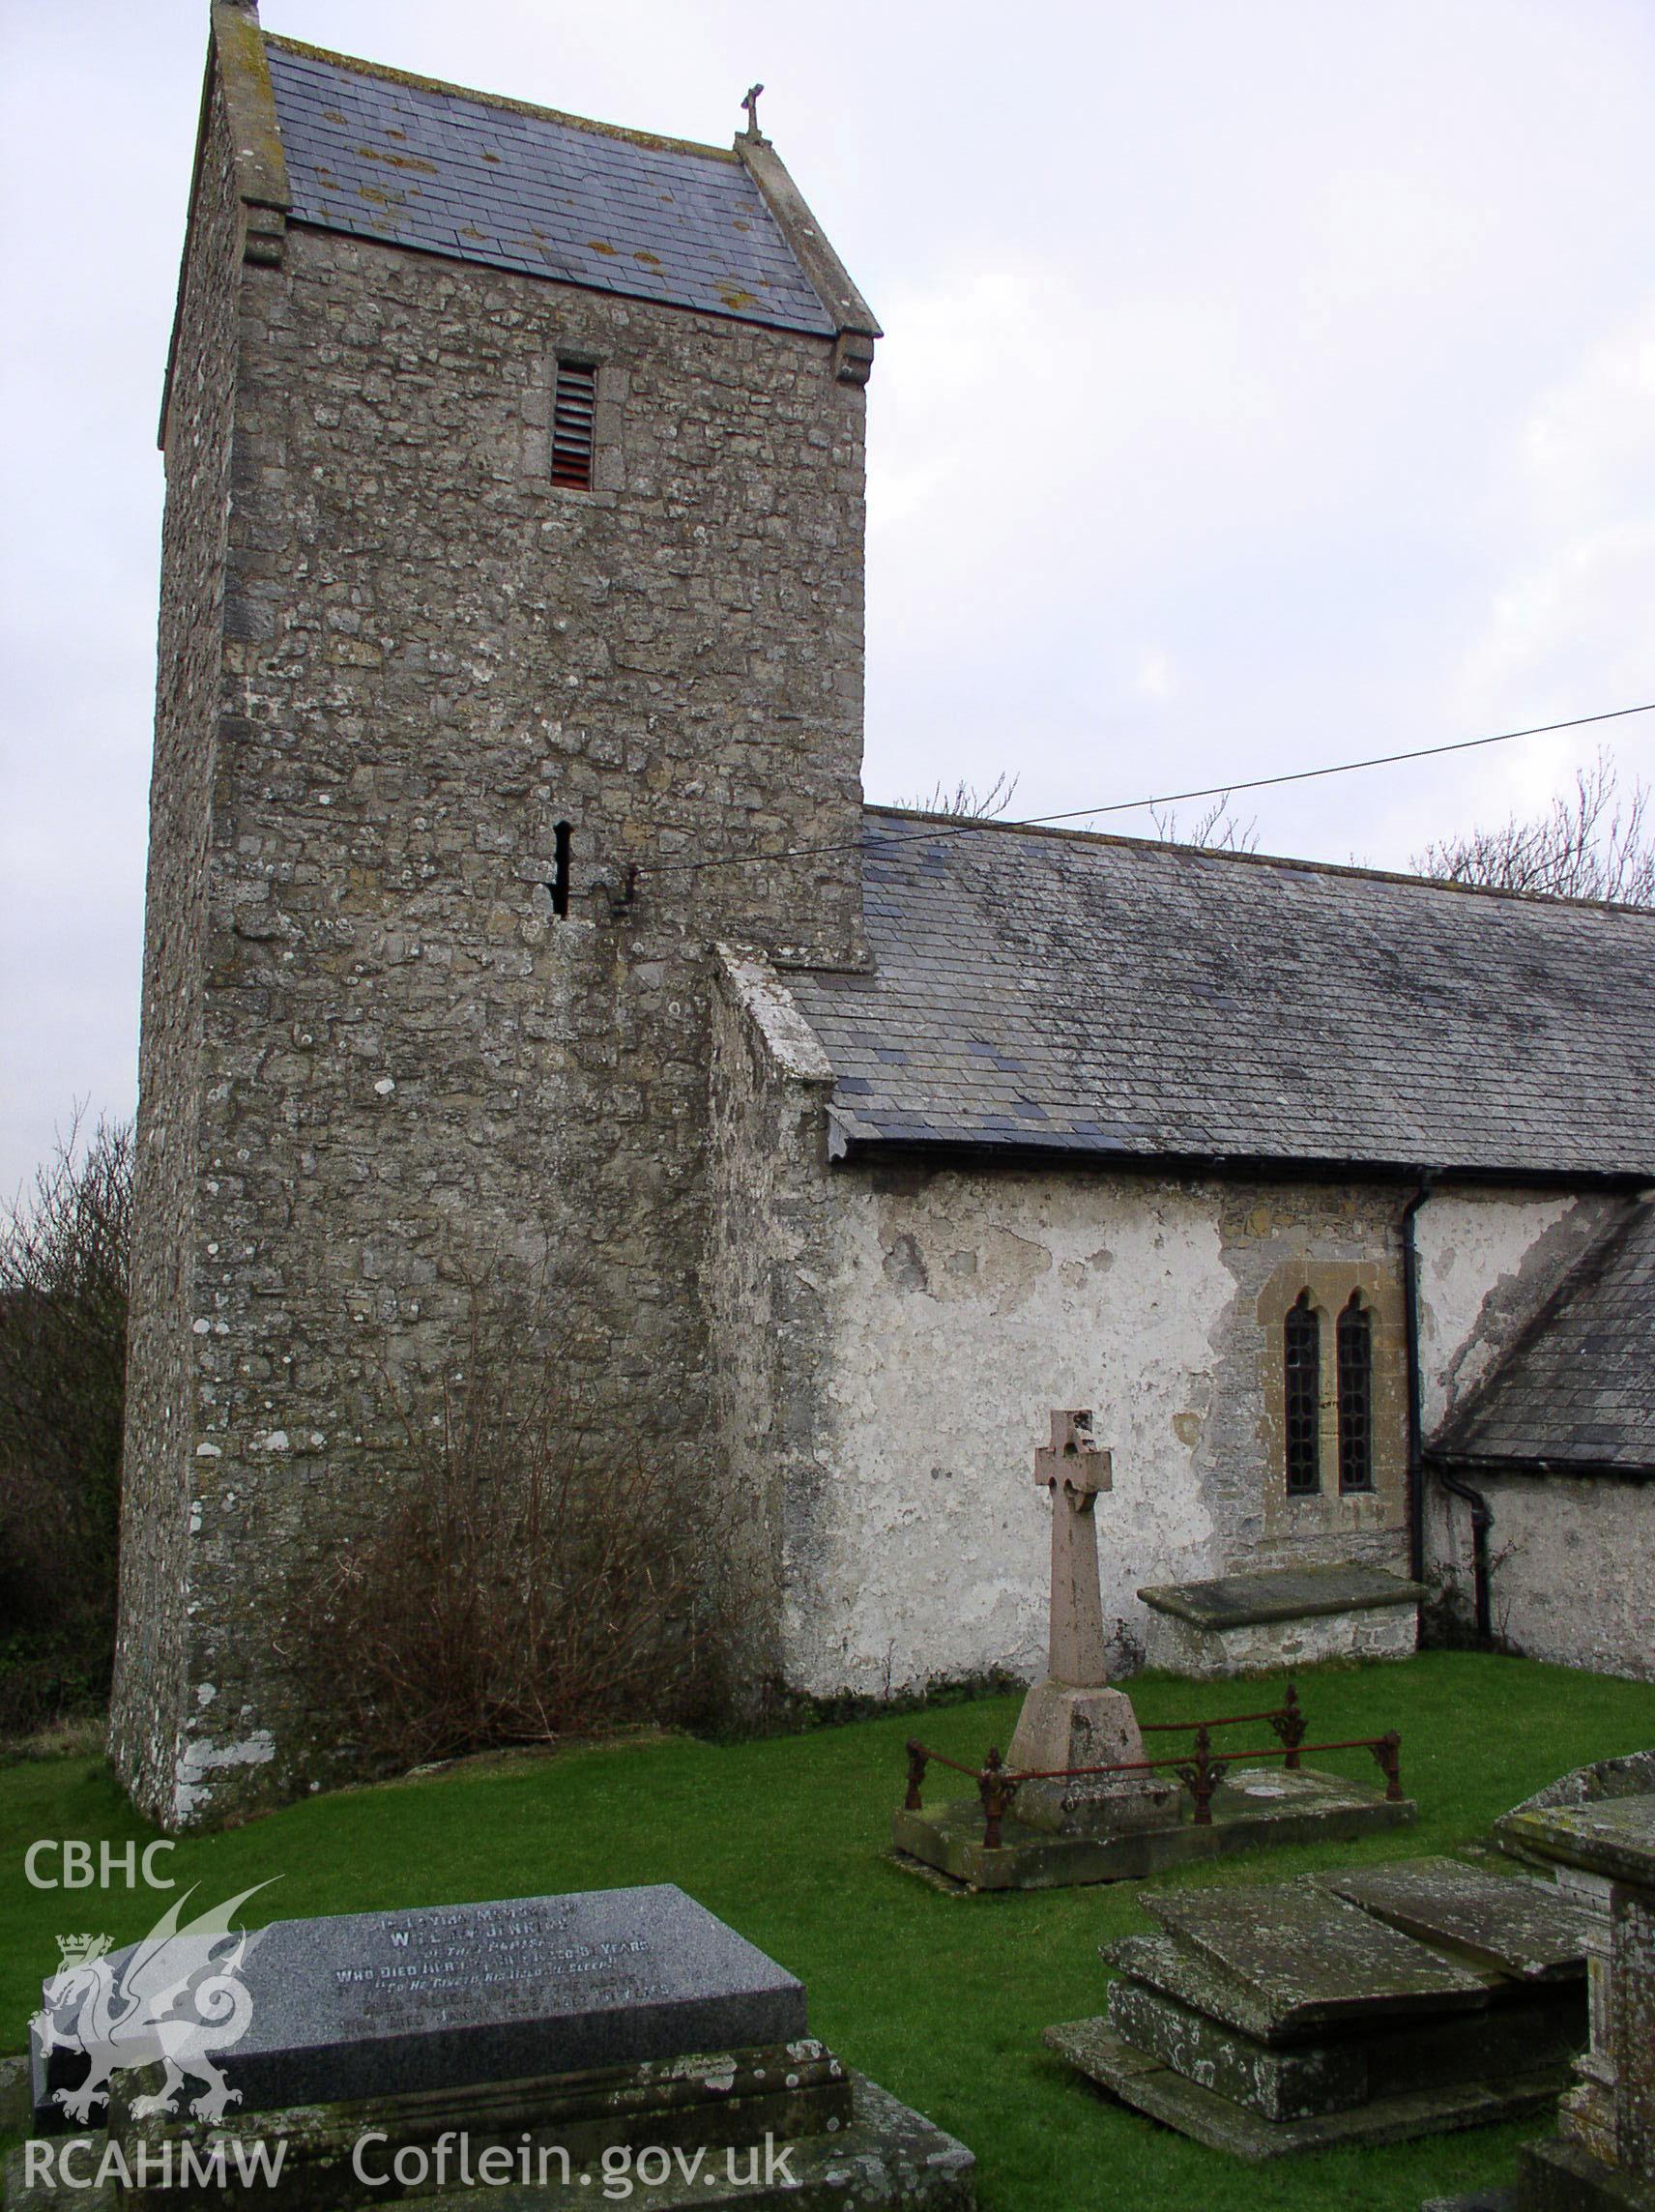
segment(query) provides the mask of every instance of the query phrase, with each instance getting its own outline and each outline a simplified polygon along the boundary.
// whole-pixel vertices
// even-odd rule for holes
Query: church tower
[[[140,1807],[170,1827],[219,1819],[327,1776],[328,1727],[292,1665],[291,1594],[389,1479],[370,1417],[372,1346],[393,1345],[404,1380],[441,1373],[467,1267],[550,1265],[568,1301],[563,1347],[588,1412],[692,1463],[708,1433],[711,1388],[703,1295],[712,946],[727,939],[815,969],[859,966],[864,397],[878,327],[751,116],[731,152],[664,140],[422,80],[265,35],[252,6],[218,0],[161,429],[167,481],[148,895],[122,1587],[112,1752]],[[752,861],[798,845],[827,849],[806,861]]]

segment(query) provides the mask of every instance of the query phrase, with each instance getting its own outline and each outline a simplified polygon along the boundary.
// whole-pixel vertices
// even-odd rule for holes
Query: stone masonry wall
[[[196,1238],[207,863],[221,645],[223,572],[234,402],[234,328],[240,257],[239,212],[224,106],[217,92],[208,106],[182,298],[168,434],[141,1042],[122,1542],[122,1591],[111,1751],[124,1772],[159,1775],[173,1767],[186,1695],[188,1625],[180,1601],[189,1539]]]
[[[452,1351],[468,1269],[513,1295],[595,1416],[644,1450],[672,1449],[682,1481],[709,1480],[709,1371],[703,1303],[711,942],[728,932],[796,959],[854,961],[860,951],[857,858],[672,875],[657,868],[789,843],[854,843],[859,828],[863,393],[833,376],[831,344],[291,227],[281,269],[244,271],[217,772],[213,793],[201,1071],[163,1069],[150,1112],[200,1116],[203,1159],[178,1264],[195,1292],[145,1356],[173,1362],[191,1480],[189,1551],[171,1586],[143,1575],[129,1608],[188,1638],[180,1744],[125,1738],[124,1767],[144,1805],[172,1822],[218,1816],[338,1770],[293,1670],[308,1586],[332,1547],[373,1517],[398,1473],[393,1396],[417,1405]],[[598,471],[590,494],[549,484],[549,414],[558,350],[599,363]],[[573,826],[574,906],[566,921],[549,912],[555,824]],[[637,862],[638,896],[619,921],[593,887]]]
[[[830,1063],[769,967],[757,956],[727,948],[721,957],[710,1070],[712,1156],[705,1274],[711,1350],[729,1627],[738,1640],[734,1659],[754,1702],[783,1677],[781,1617],[784,1565],[797,1518],[808,1515],[821,1457],[825,1406],[820,1385],[831,1353],[821,1272],[837,1197],[827,1167],[825,1107],[831,1091]]]

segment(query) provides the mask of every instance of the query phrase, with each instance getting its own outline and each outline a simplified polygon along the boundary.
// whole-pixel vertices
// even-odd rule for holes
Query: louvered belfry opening
[[[551,476],[554,485],[586,489],[592,487],[595,436],[596,368],[594,364],[558,361],[554,404]]]

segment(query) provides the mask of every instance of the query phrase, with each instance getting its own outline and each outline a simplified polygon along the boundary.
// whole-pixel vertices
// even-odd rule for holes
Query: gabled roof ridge
[[[1081,830],[1066,825],[940,814],[897,805],[864,801],[863,815],[884,815],[958,830],[969,823],[973,831],[983,830],[1164,855],[1174,859],[1192,858],[1287,869],[1301,873],[1378,882],[1515,902],[1544,910],[1570,909],[1604,915],[1628,916],[1655,924],[1655,907],[1469,883],[1353,863],[1340,863],[1301,857],[1191,845],[1169,839],[1134,837],[1118,832]]]
[[[522,114],[653,150],[689,156],[740,166],[736,150],[685,140],[603,122],[500,94],[496,94],[357,57],[275,33],[264,32],[265,44],[280,50],[367,76],[403,85],[412,89],[459,99],[484,106]]]

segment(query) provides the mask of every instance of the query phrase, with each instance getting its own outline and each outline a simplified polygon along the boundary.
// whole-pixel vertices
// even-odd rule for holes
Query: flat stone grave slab
[[[1236,1766],[1212,1798],[1210,1825],[1197,1825],[1186,1799],[1160,1821],[1135,1822],[1115,1835],[1064,1835],[1020,1822],[1013,1814],[1002,1822],[1002,1847],[990,1850],[983,1843],[983,1816],[976,1797],[946,1800],[915,1813],[900,1808],[893,1817],[892,1841],[897,1861],[934,1872],[970,1892],[1031,1889],[1134,1879],[1260,1846],[1342,1840],[1412,1822],[1418,1811],[1412,1800],[1387,1801],[1382,1788],[1313,1770]]]
[[[1263,2046],[1284,2041],[1271,2010],[1248,1983],[1223,1971],[1169,1935],[1154,1933],[1124,1938],[1104,1947],[1101,1956],[1123,1975]]]
[[[1141,1901],[1147,1910],[1182,1947],[1252,1991],[1264,2021],[1263,2039],[1290,2038],[1329,2027],[1483,2007],[1488,2000],[1486,1980],[1468,1968],[1435,1954],[1307,1878],[1240,1891],[1211,1890],[1147,1895]]]
[[[483,1904],[277,1922],[248,1937],[239,1973],[252,2005],[250,2025],[219,2060],[242,2111],[461,2085],[797,2040],[808,2032],[803,1985],[676,1886],[657,1885]],[[50,2093],[76,2084],[86,2070],[80,2054],[36,2049],[34,2083],[38,2125],[65,2124]]]
[[[1419,1601],[1430,1594],[1425,1586],[1363,1566],[1309,1566],[1230,1576],[1173,1586],[1151,1586],[1138,1589],[1137,1596],[1152,1608],[1184,1620],[1197,1628],[1218,1631],[1279,1620],[1343,1613]]]
[[[168,2098],[172,2056],[133,2053],[110,2078],[106,2128],[70,2140],[89,2144],[92,2172],[106,2150],[129,2163],[115,2195],[89,2193],[70,2174],[29,2181],[20,2153],[6,2165],[7,2212],[230,2212],[247,2200],[244,2155],[267,2154],[261,2190],[275,2212],[356,2212],[395,2198],[465,2212],[565,2212],[623,2194],[643,2212],[686,2206],[752,2212],[973,2212],[975,2161],[966,2147],[808,2037],[803,1986],[677,1887],[657,1886],[276,1924],[241,1939],[234,1969],[252,2010],[244,2039],[215,2050],[232,2098]]]
[[[1582,1980],[1592,1916],[1551,1884],[1477,1871],[1458,1861],[1439,1857],[1350,1870],[1323,1877],[1326,1887],[1392,1928],[1526,1983]]]

